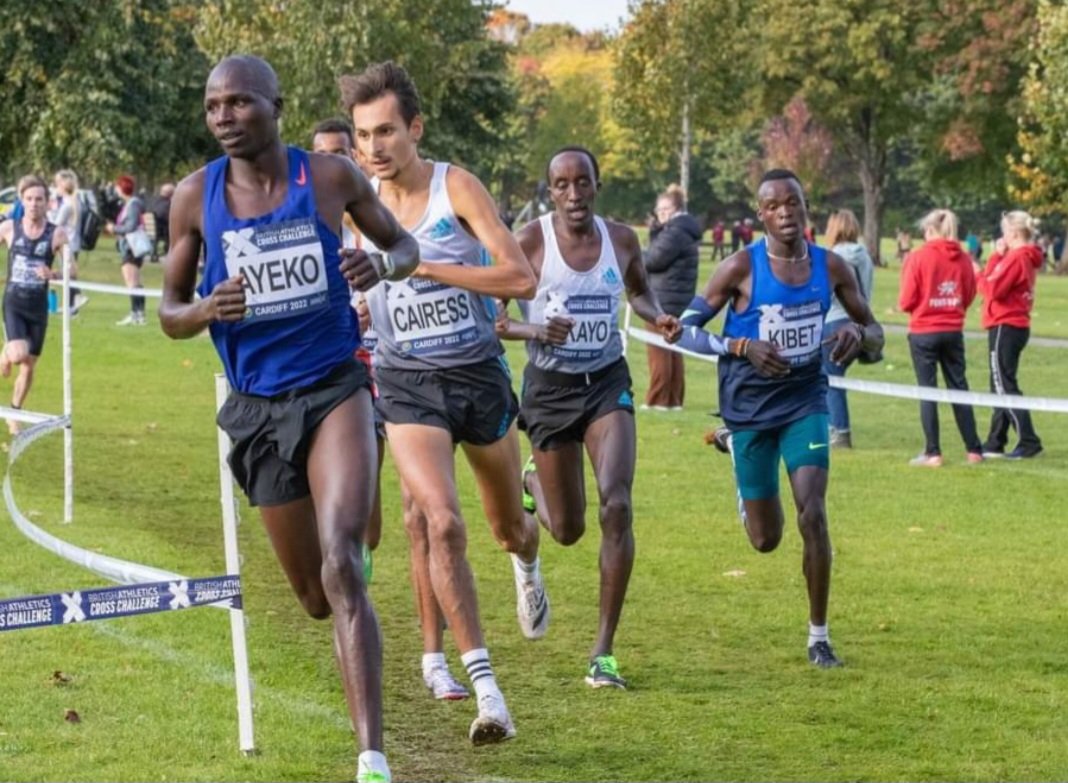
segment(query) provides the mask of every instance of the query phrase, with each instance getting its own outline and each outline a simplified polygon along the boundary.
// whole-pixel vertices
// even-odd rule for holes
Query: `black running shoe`
[[[1043,451],[1043,447],[1039,446],[1028,448],[1018,446],[1005,455],[1006,459],[1012,460],[1029,459],[1035,457]]]
[[[820,668],[832,668],[842,666],[841,662],[836,656],[829,642],[825,641],[819,641],[808,647],[808,657],[810,662]]]

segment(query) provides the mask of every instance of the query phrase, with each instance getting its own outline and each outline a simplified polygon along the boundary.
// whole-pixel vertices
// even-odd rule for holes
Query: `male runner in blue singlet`
[[[160,313],[163,330],[173,338],[190,338],[208,327],[234,391],[217,418],[234,442],[229,461],[235,478],[261,514],[268,536],[301,604],[313,618],[335,617],[335,646],[351,718],[361,749],[357,764],[358,783],[388,783],[391,775],[382,752],[381,642],[375,613],[363,583],[360,550],[373,499],[376,462],[369,373],[353,356],[359,342],[355,313],[350,306],[350,285],[365,290],[383,279],[401,280],[418,265],[418,246],[381,204],[354,163],[339,156],[313,154],[282,144],[278,124],[283,105],[274,71],[260,58],[240,56],[225,59],[211,71],[205,91],[205,121],[226,154],[183,180],[175,192],[171,217],[171,246]],[[342,215],[347,212],[365,235],[374,239],[382,255],[340,250]],[[198,299],[194,299],[198,257],[203,246],[206,261]]]
[[[786,463],[803,540],[803,570],[807,584],[810,620],[808,659],[822,669],[841,665],[830,643],[826,624],[832,557],[825,504],[829,464],[826,376],[821,367],[822,326],[833,292],[855,323],[835,333],[830,360],[847,363],[861,350],[882,347],[883,335],[860,291],[851,268],[835,254],[805,241],[803,234],[807,221],[806,198],[797,176],[783,169],[766,172],[759,187],[757,212],[767,235],[730,256],[717,268],[701,296],[696,296],[680,319],[684,328],[680,346],[703,353],[719,355],[720,410],[727,426],[716,432],[716,446],[732,454],[741,516],[752,545],[760,552],[774,551],[783,536],[784,516],[778,484],[780,458]],[[723,340],[702,331],[702,327],[728,304]]]

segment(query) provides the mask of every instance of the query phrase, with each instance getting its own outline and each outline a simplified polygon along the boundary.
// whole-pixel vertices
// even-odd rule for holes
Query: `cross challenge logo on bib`
[[[329,307],[328,284],[322,247],[314,217],[307,217],[280,223],[223,231],[222,240],[228,276],[243,275],[245,280],[246,321],[277,319],[310,313]]]
[[[798,305],[784,305],[780,304],[760,305],[759,339],[775,343],[778,347],[781,354],[793,366],[805,364],[820,357],[823,321],[822,309],[819,300]]]

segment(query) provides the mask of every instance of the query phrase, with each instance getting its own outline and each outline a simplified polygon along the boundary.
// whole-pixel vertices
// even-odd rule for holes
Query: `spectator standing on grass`
[[[1022,395],[1016,378],[1020,357],[1029,340],[1036,276],[1044,261],[1043,251],[1035,243],[1038,222],[1025,211],[1010,211],[1002,217],[1000,238],[985,268],[976,268],[979,293],[983,296],[982,323],[988,334],[991,392],[1008,395]],[[989,433],[983,446],[983,455],[987,457],[1032,458],[1043,450],[1041,441],[1034,429],[1029,411],[1009,408],[1000,408],[993,411]],[[1010,427],[1016,430],[1020,440],[1015,448],[1006,454],[1005,448]]]
[[[844,209],[833,212],[828,221],[826,231],[826,244],[850,267],[857,277],[862,297],[870,305],[874,279],[874,267],[873,262],[865,246],[859,242],[860,226],[852,210]],[[852,448],[850,419],[846,390],[828,386],[827,396],[830,430],[830,447],[835,448]],[[852,322],[838,298],[834,294],[824,324],[823,369],[828,376],[844,377],[851,362],[835,362],[830,359],[834,343],[826,341]]]
[[[153,260],[158,262],[160,255],[166,256],[170,249],[169,220],[171,201],[175,188],[174,184],[169,182],[163,184],[160,188],[158,196],[153,203],[152,210],[155,220],[155,237],[153,247]]]
[[[726,257],[725,234],[725,228],[722,220],[717,220],[714,225],[712,230],[713,250],[713,261],[718,261],[722,260]]]
[[[143,200],[136,195],[136,182],[130,175],[121,175],[115,182],[116,191],[124,203],[110,229],[118,238],[117,245],[121,260],[122,275],[127,288],[134,290],[142,289],[141,268],[149,252],[139,253],[130,245],[130,235],[138,231],[143,231],[143,219],[145,208]],[[131,295],[131,312],[115,324],[119,326],[145,326],[145,296]]]
[[[80,230],[83,206],[78,197],[79,184],[76,174],[68,168],[57,172],[54,178],[54,186],[60,200],[55,216],[55,224],[63,229],[67,237],[71,255],[70,277],[73,281],[77,276],[77,262],[81,247],[81,234]],[[81,294],[72,286],[69,293],[71,314],[75,315],[89,299]]]
[[[908,337],[912,360],[919,387],[937,387],[937,374],[940,367],[947,389],[968,391],[963,329],[966,312],[977,294],[973,263],[958,241],[958,222],[956,214],[947,209],[934,209],[919,223],[926,243],[906,257],[902,271],[899,304],[901,310],[910,314]],[[937,403],[923,400],[920,404],[921,422],[926,441],[924,451],[909,462],[912,466],[939,467],[944,463],[941,450]],[[965,445],[969,464],[983,462],[982,445],[978,437],[973,409],[970,405],[953,404],[953,410],[957,426]]]
[[[701,230],[696,220],[685,209],[684,191],[677,185],[672,185],[657,198],[654,214],[654,222],[650,229],[650,245],[641,255],[650,286],[665,314],[679,317],[693,297],[697,281]],[[684,359],[681,353],[651,345],[646,345],[650,379],[643,409],[678,411],[682,409],[685,390]],[[646,322],[647,329],[657,333],[661,331],[655,324]]]

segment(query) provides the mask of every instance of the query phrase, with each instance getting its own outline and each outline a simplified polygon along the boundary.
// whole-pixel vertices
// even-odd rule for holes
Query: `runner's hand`
[[[362,291],[366,291],[375,286],[381,279],[375,265],[367,252],[361,249],[344,248],[338,252],[341,258],[340,270],[351,288]]]
[[[657,318],[655,322],[656,327],[665,341],[669,343],[675,343],[680,339],[682,332],[682,328],[677,317],[665,314],[661,314]]]
[[[841,365],[852,361],[860,352],[864,337],[862,327],[855,323],[851,323],[837,330],[834,335],[824,340],[824,344],[834,344],[829,358],[833,363]]]
[[[789,364],[782,358],[777,345],[769,341],[757,340],[751,340],[746,349],[746,357],[761,376],[769,378],[784,377],[789,374]]]
[[[243,275],[237,275],[223,281],[216,285],[207,300],[211,322],[238,322],[244,319],[246,311],[244,280]]]
[[[552,316],[543,324],[539,331],[539,339],[541,342],[559,346],[565,344],[570,333],[571,329],[574,324],[574,319],[557,316]]]
[[[360,333],[361,335],[366,334],[371,325],[371,316],[366,298],[360,298],[357,303],[356,308],[355,307],[358,320]]]

